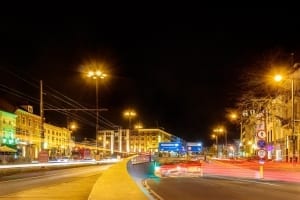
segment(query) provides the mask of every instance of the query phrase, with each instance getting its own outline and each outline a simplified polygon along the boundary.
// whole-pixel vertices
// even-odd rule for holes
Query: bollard
[[[263,179],[263,165],[260,165],[259,170],[260,179]]]

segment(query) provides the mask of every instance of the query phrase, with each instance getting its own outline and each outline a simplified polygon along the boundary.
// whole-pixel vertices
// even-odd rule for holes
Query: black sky
[[[7,15],[1,17],[0,40],[0,48],[1,84],[39,99],[39,89],[31,85],[42,79],[45,87],[50,87],[85,106],[91,108],[95,106],[95,86],[82,78],[84,62],[95,60],[106,63],[106,69],[110,75],[108,79],[100,84],[100,106],[109,110],[100,114],[113,123],[127,128],[128,123],[122,116],[122,112],[129,107],[134,108],[138,114],[136,121],[141,121],[145,127],[162,127],[167,131],[189,141],[204,141],[209,142],[209,136],[213,127],[220,123],[226,123],[226,108],[235,106],[235,99],[239,96],[239,82],[243,76],[242,72],[253,63],[262,58],[265,53],[274,49],[280,48],[287,52],[294,52],[299,51],[300,39],[299,22],[299,14],[289,9],[278,8],[274,9],[256,9],[252,8],[244,9],[218,9],[214,8],[182,13],[160,14],[153,12],[130,14],[124,12],[107,16],[94,14],[42,16],[30,15]],[[89,125],[81,124],[79,134],[89,137],[95,136]],[[54,123],[58,118],[60,123],[63,117],[46,111],[46,118]],[[239,131],[233,127],[229,137],[233,138]],[[2,90],[1,94],[6,97],[12,95]],[[20,99],[13,97],[16,102],[25,101]]]

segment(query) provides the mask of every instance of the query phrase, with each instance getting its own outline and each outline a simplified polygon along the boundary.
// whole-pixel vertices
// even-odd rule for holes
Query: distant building
[[[35,159],[38,157],[38,153],[41,149],[41,136],[40,138],[41,129],[40,125],[41,120],[40,116],[39,116],[20,108],[19,108],[14,112],[17,116],[16,123],[16,137],[19,140],[18,147],[21,151],[21,155],[25,158],[30,159]]]
[[[16,147],[17,141],[15,136],[16,134],[16,121],[17,115],[13,113],[8,112],[1,110],[0,111],[0,146],[5,145],[12,147]]]
[[[33,113],[33,108],[29,105],[23,105],[11,112],[0,110],[0,145],[7,145],[18,149],[18,155],[28,160],[33,160],[38,158],[39,153],[43,148],[49,152],[49,156],[58,157],[71,154],[72,149],[75,145],[75,144],[71,137],[71,130],[63,127],[59,127],[48,123],[43,123],[44,134],[44,138],[42,138],[41,125],[41,117]],[[42,144],[44,145],[42,148]]]
[[[137,129],[131,130],[127,129],[109,130],[102,130],[98,132],[98,144],[99,150],[109,154],[118,153],[133,153],[154,152],[158,152],[158,146],[159,142],[166,141],[171,141],[173,135],[163,130],[159,129],[142,129]]]

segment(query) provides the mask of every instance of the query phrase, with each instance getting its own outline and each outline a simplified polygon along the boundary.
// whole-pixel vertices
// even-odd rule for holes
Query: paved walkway
[[[109,170],[105,171],[101,177],[97,180],[89,196],[88,200],[101,200],[99,199],[108,200],[117,200],[126,199],[143,200],[147,200],[147,197],[139,187],[136,183],[133,178],[131,178],[127,171],[127,163],[130,158],[127,158],[111,167]]]

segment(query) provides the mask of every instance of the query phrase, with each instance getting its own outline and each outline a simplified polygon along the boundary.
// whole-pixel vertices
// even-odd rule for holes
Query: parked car
[[[70,157],[64,156],[65,157],[50,159],[49,162],[69,162],[70,161]]]

